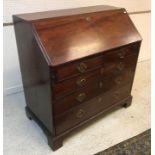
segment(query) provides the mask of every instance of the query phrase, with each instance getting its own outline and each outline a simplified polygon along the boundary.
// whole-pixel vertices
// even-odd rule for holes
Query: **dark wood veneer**
[[[93,84],[93,86],[89,85],[89,86],[79,90],[74,93],[67,95],[62,98],[58,100],[54,101],[54,113],[55,115],[59,115],[68,110],[75,107],[80,104],[89,100],[92,98],[93,98],[104,92],[106,93],[108,91],[112,89],[117,88],[117,89],[122,86],[128,83],[131,83],[131,81],[133,77],[133,70],[129,70],[117,76],[108,77],[108,79],[100,79]],[[80,93],[85,93],[86,95],[85,99],[83,101],[79,102],[77,99],[77,98]],[[102,86],[100,86],[100,84],[102,81]],[[119,83],[118,80],[121,79],[121,80]],[[110,80],[110,84],[109,82]]]
[[[124,57],[129,56],[134,54],[138,54],[137,50],[138,46],[137,44],[131,44],[129,45],[124,47],[118,48],[114,50],[111,50],[102,54],[92,56],[88,58],[83,59],[69,64],[69,65],[67,64],[56,67],[56,71],[55,75],[56,80],[61,81],[67,78],[69,78],[73,76],[80,75],[79,70],[78,72],[77,66],[82,62],[83,62],[87,65],[87,69],[86,72],[93,69],[101,67],[105,64],[111,62],[123,60],[124,59],[120,58],[121,56],[122,53]]]
[[[94,84],[102,78],[103,79],[107,78],[110,76],[115,76],[115,75],[120,73],[125,70],[129,70],[129,71],[131,75],[134,74],[134,70],[133,72],[130,72],[130,70],[135,68],[137,60],[137,56],[136,55],[132,55],[128,57],[127,57],[120,61],[119,59],[113,59],[110,61],[105,62],[98,68],[92,72],[93,71],[90,71],[79,76],[75,75],[76,76],[71,79],[73,80],[68,79],[58,83],[54,83],[53,86],[53,97],[56,98],[66,95],[75,91],[81,89],[85,87],[91,86],[91,84]],[[81,79],[86,79],[86,81],[84,85],[80,86],[77,83],[78,79],[79,81]],[[122,71],[120,71],[118,67],[121,62],[124,64],[124,67]]]
[[[94,7],[88,7],[64,10],[56,11],[50,11],[42,13],[35,13],[16,15],[13,16],[14,25],[19,56],[20,66],[26,102],[26,114],[29,119],[34,119],[41,127],[44,131],[48,139],[49,146],[54,150],[55,150],[61,147],[65,136],[75,129],[102,114],[112,111],[120,105],[126,107],[130,106],[132,99],[131,92],[137,61],[141,42],[141,38],[135,27],[129,17],[125,9],[107,6],[96,6]]]
[[[127,98],[129,95],[130,88],[131,84],[127,84],[119,89],[111,89],[111,90],[104,93],[91,100],[90,101],[80,105],[73,109],[67,112],[62,115],[55,118],[56,126],[56,134],[61,134],[59,133],[63,132],[69,128],[71,128],[83,121],[90,118],[92,116],[93,116],[98,113],[104,109],[111,106],[111,105],[116,103],[122,99],[125,98]],[[77,115],[80,110],[82,110],[85,112],[81,115],[84,115],[80,118],[78,118]],[[114,97],[115,93],[120,93],[121,95],[117,98]]]

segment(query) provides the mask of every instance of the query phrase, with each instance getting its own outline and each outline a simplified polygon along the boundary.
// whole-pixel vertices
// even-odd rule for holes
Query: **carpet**
[[[134,137],[124,141],[107,149],[96,154],[94,155],[151,155],[151,129],[150,129]]]

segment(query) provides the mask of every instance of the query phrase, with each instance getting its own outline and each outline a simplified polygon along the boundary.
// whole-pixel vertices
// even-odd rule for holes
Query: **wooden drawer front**
[[[56,134],[62,133],[63,132],[68,129],[73,127],[82,122],[90,118],[96,114],[109,107],[119,101],[129,96],[130,92],[131,84],[129,84],[117,89],[111,90],[98,96],[95,98],[85,103],[80,105],[73,109],[72,109],[69,111],[60,116],[53,118],[55,119],[56,127]]]
[[[115,76],[123,71],[130,69],[134,69],[136,64],[137,59],[137,55],[132,55],[127,57],[125,57],[122,61],[118,60],[114,62],[113,61],[111,62],[106,63],[105,65],[100,68],[97,69],[91,72],[85,73],[83,75],[75,77],[71,79],[60,82],[53,85],[53,98],[55,99],[60,98],[64,96],[74,92],[81,89],[94,85],[96,82],[100,80],[100,78],[107,78],[110,76]]]
[[[93,86],[95,82],[96,84],[96,81],[98,81],[100,75],[101,77],[100,70],[101,69],[98,69],[92,72],[86,73],[80,76],[70,79],[54,85],[53,88],[53,93],[55,98],[58,98],[74,92],[74,91],[78,91],[77,90],[85,88],[92,84]]]
[[[74,76],[82,74],[99,67],[103,66],[103,64],[109,62],[109,61],[122,60],[126,57],[133,54],[137,54],[138,52],[138,46],[136,44],[132,44],[132,45],[120,48],[116,50],[114,50],[107,52],[103,53],[102,55],[96,56],[90,58],[84,59],[86,60],[81,60],[61,66],[56,67],[55,71],[56,77],[56,81],[61,81],[65,79],[67,79]]]
[[[87,87],[72,94],[64,97],[58,100],[54,101],[54,115],[60,115],[66,111],[67,111],[76,106],[86,101],[91,99],[91,98],[95,97],[100,94],[104,92],[106,92],[110,90],[111,89],[118,88],[128,83],[131,83],[134,73],[134,71],[132,70],[128,70],[114,77],[112,76],[107,78],[101,79],[103,78],[98,79],[94,85],[90,85],[90,87]]]

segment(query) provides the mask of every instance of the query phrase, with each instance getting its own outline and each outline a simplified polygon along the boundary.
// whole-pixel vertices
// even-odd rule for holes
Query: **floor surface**
[[[75,132],[71,134],[64,140],[63,147],[58,150],[54,152],[51,150],[47,144],[47,139],[42,131],[35,122],[27,119],[24,109],[25,105],[25,101],[23,92],[6,96],[4,96],[4,155],[91,155],[101,151],[110,147],[118,143],[134,136],[150,128],[150,65],[150,61],[144,61],[138,63],[137,69],[132,91],[133,99],[132,106],[126,109],[125,108],[121,108],[112,113],[94,120],[94,121],[86,125]]]

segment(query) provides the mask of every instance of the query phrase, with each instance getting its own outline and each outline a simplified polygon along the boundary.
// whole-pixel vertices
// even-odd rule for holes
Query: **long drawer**
[[[137,54],[138,48],[137,44],[132,44],[116,49],[106,52],[105,51],[102,55],[92,56],[94,57],[85,58],[79,61],[76,61],[71,63],[65,64],[62,66],[58,66],[56,67],[54,73],[55,71],[55,81],[62,81],[62,80],[70,78],[90,71],[96,68],[101,67],[102,67],[104,63],[108,63],[109,61],[122,60],[126,57],[133,54]]]
[[[60,98],[66,95],[70,94],[74,92],[93,85],[97,82],[101,80],[99,79],[107,78],[110,76],[115,76],[120,74],[121,72],[134,69],[136,64],[137,59],[137,55],[133,54],[135,55],[132,55],[128,56],[121,60],[117,59],[114,60],[116,61],[109,61],[102,66],[102,67],[90,72],[82,74],[83,75],[79,76],[57,83],[54,83],[53,86],[53,98],[56,99]],[[109,58],[110,60],[110,55]]]
[[[133,70],[127,70],[116,76],[112,76],[112,74],[110,77],[102,79],[103,78],[98,79],[98,81],[89,87],[84,87],[86,88],[76,91],[76,92],[62,98],[54,101],[54,115],[56,116],[60,115],[66,111],[67,111],[76,106],[86,101],[91,99],[104,92],[106,92],[112,89],[121,87],[122,86],[128,83],[132,83],[131,82],[133,78],[134,72]]]
[[[118,89],[113,89],[106,92],[96,97],[91,100],[80,105],[75,108],[74,108],[60,116],[54,117],[56,125],[56,134],[59,134],[79,124],[95,115],[105,109],[127,97],[130,95],[131,84],[127,84]]]

